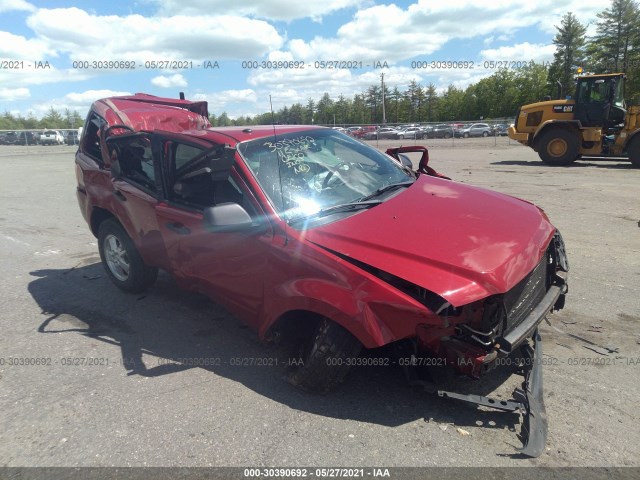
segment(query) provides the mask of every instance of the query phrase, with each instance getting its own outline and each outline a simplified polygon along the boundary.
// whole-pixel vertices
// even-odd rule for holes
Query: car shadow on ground
[[[607,160],[603,159],[598,161],[599,162],[589,161],[592,159],[580,159],[568,165],[560,166],[548,165],[539,160],[528,161],[522,160],[508,160],[492,162],[491,165],[527,166],[534,167],[543,167],[551,169],[574,168],[581,168],[590,167],[623,170],[638,170],[630,162],[622,160]]]
[[[396,366],[362,366],[353,368],[346,381],[337,391],[324,395],[316,395],[300,391],[286,382],[287,363],[292,358],[283,349],[260,342],[256,333],[245,327],[222,307],[201,295],[179,290],[169,275],[161,273],[157,283],[146,294],[132,295],[121,292],[110,282],[100,263],[65,269],[38,270],[30,273],[35,279],[28,286],[29,292],[41,308],[44,319],[36,330],[42,334],[62,334],[77,335],[77,355],[89,350],[88,339],[101,341],[119,347],[122,364],[128,375],[151,377],[171,374],[191,368],[203,368],[215,374],[241,383],[257,393],[294,409],[328,417],[353,420],[393,427],[409,423],[419,419],[462,427],[479,427],[516,430],[520,420],[520,414],[477,409],[474,405],[443,399],[408,386],[402,369]],[[458,390],[467,389],[464,393],[487,394],[505,381],[513,372],[504,370],[481,381],[444,380],[443,389],[453,386]],[[363,359],[385,358],[387,353],[385,349],[365,351]],[[244,359],[262,359],[262,366],[252,365]],[[86,263],[95,261],[95,257],[88,259]],[[519,442],[514,435],[514,447]]]

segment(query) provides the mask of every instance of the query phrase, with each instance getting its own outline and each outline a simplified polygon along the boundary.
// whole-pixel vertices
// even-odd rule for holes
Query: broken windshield
[[[310,130],[276,135],[242,143],[238,149],[276,209],[286,220],[291,221],[313,215],[318,212],[334,206],[357,202],[390,184],[403,184],[415,178],[395,161],[377,150],[331,129],[312,129]]]

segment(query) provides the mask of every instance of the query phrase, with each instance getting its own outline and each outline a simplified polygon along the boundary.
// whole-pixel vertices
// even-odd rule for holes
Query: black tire
[[[482,135],[484,137],[488,137],[489,135],[490,134],[486,131],[484,131]]]
[[[451,138],[451,134],[448,132],[444,134],[444,138],[447,139]]]
[[[640,168],[640,137],[634,139],[627,149],[628,151],[629,158],[631,162],[636,168]]]
[[[98,232],[98,243],[100,256],[104,267],[110,279],[119,289],[131,293],[139,293],[144,291],[154,283],[157,277],[158,269],[154,267],[149,267],[145,264],[132,241],[121,225],[113,219],[107,219],[101,223]]]
[[[327,319],[321,319],[311,337],[302,342],[300,354],[303,361],[303,365],[296,367],[290,374],[288,379],[290,383],[306,391],[317,393],[325,393],[334,389],[344,380],[353,362],[348,361],[358,356],[362,348],[362,344],[348,331],[338,324]]]
[[[575,161],[578,157],[578,140],[575,134],[568,130],[556,128],[543,133],[538,142],[538,154],[542,161],[550,165],[558,166],[567,165]]]
[[[465,132],[463,135],[464,138],[469,138],[470,134],[469,136],[469,133]]]

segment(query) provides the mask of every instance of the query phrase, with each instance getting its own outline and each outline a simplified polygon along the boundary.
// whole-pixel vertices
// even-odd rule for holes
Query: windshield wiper
[[[291,218],[291,223],[314,218],[322,217],[330,214],[347,212],[369,208],[373,206],[378,205],[383,202],[380,200],[372,200],[366,201],[358,200],[358,201],[334,205],[320,210],[312,214],[292,219]]]
[[[415,181],[404,181],[406,182],[393,183],[380,188],[376,190],[370,194],[360,199],[360,202],[365,202],[388,191],[398,188],[403,187],[407,187],[413,184]]]

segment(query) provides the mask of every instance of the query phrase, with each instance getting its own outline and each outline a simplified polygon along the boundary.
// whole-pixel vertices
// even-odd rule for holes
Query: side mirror
[[[204,210],[204,226],[208,231],[216,233],[229,232],[235,232],[248,231],[254,227],[251,217],[243,207],[236,203],[224,203],[216,206],[209,207]]]
[[[403,154],[399,154],[399,159],[401,163],[403,166],[408,168],[411,170],[413,169],[413,165],[412,162],[408,156]]]

